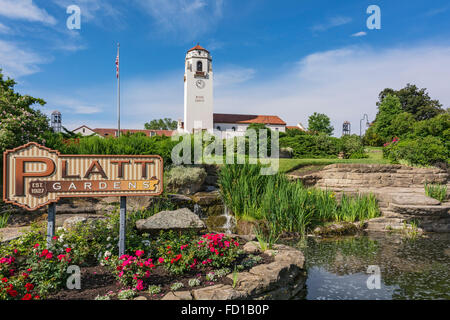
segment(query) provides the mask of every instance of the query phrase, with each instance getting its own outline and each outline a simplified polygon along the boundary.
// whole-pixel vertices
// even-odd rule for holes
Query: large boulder
[[[147,219],[141,219],[136,222],[136,228],[141,232],[156,233],[162,230],[174,230],[181,231],[194,230],[199,231],[205,229],[206,227],[205,223],[195,214],[187,208],[183,208],[178,210],[170,211],[164,211],[160,212],[153,216]]]

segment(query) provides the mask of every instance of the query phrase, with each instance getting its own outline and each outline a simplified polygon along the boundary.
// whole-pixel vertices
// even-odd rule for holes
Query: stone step
[[[403,193],[399,194],[396,194],[391,196],[391,202],[395,204],[404,205],[426,206],[435,206],[440,205],[440,201],[437,200],[427,196],[423,194],[411,193]]]
[[[392,203],[390,203],[388,209],[394,212],[406,215],[417,216],[446,216],[450,214],[450,204],[440,205],[403,205]]]
[[[405,219],[405,218],[402,214],[387,210],[381,210],[382,214],[382,217],[391,219],[394,218],[401,219]]]

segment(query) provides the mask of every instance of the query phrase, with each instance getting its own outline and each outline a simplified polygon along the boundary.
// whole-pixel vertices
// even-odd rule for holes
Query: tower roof
[[[202,50],[207,52],[208,53],[210,52],[198,44],[197,45],[189,50],[187,51],[190,52],[196,50]]]

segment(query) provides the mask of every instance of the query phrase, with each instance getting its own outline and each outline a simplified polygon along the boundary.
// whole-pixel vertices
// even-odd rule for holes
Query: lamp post
[[[369,127],[370,123],[369,124],[369,119],[367,114],[364,114],[363,118],[360,121],[360,138],[362,138],[362,121],[365,120],[366,120],[366,126]]]

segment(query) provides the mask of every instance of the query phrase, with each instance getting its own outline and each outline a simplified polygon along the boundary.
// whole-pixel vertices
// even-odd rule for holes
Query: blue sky
[[[116,127],[116,86],[115,69],[116,43],[121,42],[122,128],[143,128],[144,123],[156,118],[169,117],[176,119],[183,117],[183,77],[185,52],[199,42],[212,53],[215,73],[215,112],[278,115],[290,125],[300,122],[306,125],[308,117],[315,111],[329,115],[335,128],[335,135],[340,135],[343,121],[351,120],[353,133],[359,133],[359,121],[366,112],[371,120],[375,117],[378,92],[387,87],[400,88],[411,82],[428,89],[431,96],[440,100],[448,108],[450,104],[450,2],[442,0],[397,0],[393,1],[335,0],[126,0],[0,0],[0,66],[5,74],[16,78],[19,92],[42,98],[48,102],[43,111],[48,114],[57,109],[62,112],[64,126],[73,129],[83,124],[93,127]],[[68,30],[66,8],[73,3],[81,7],[81,30]],[[381,30],[369,30],[366,25],[368,5],[378,5],[381,9]]]

